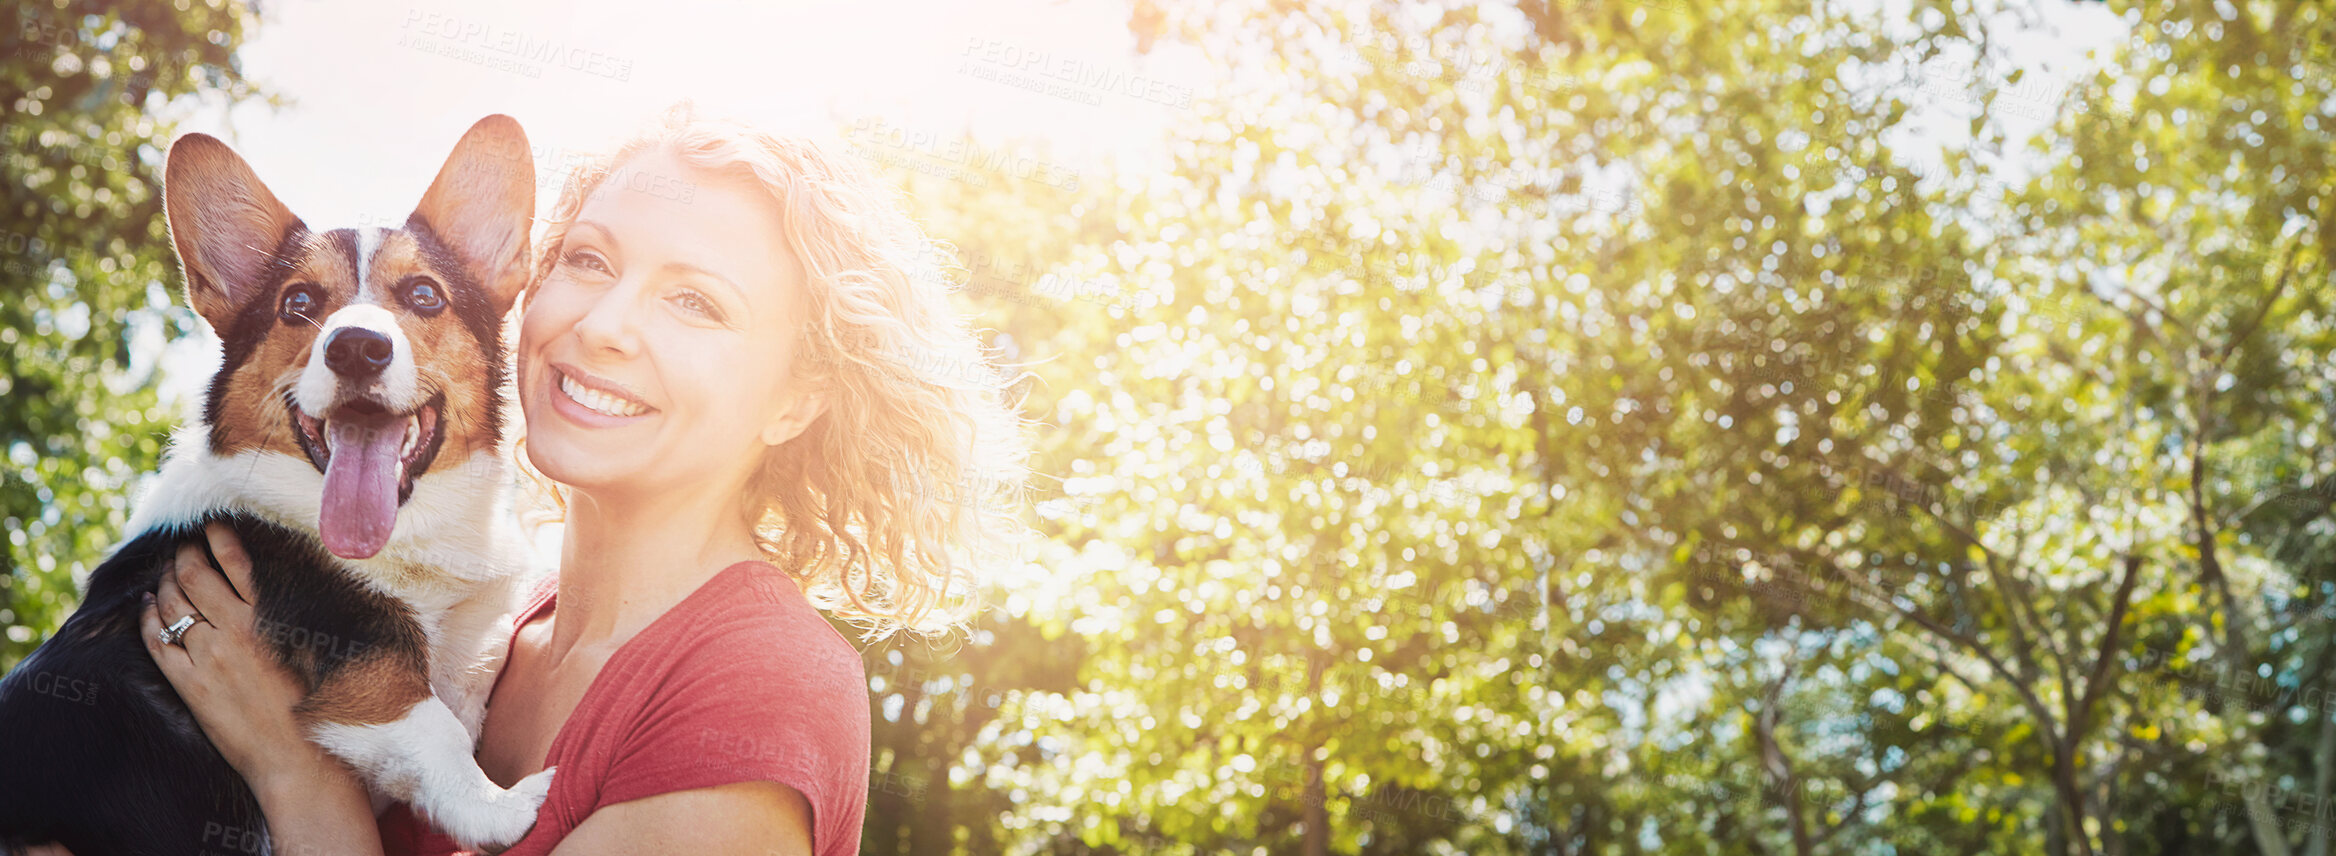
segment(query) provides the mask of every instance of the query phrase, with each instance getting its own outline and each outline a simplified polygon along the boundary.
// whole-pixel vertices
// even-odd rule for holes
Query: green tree
[[[2075,94],[2026,84],[2003,45],[2034,23],[2012,5],[1921,3],[1910,20],[1859,4],[1531,2],[1515,7],[1137,7],[1141,35],[1196,43],[1254,88],[1206,101],[1176,141],[1174,173],[1115,181],[1109,233],[1068,248],[1056,268],[1127,302],[1018,337],[1046,357],[1038,411],[1065,427],[1044,452],[1088,517],[1056,526],[1049,565],[1078,582],[1035,599],[1027,620],[1074,636],[1079,676],[1069,690],[1013,686],[951,777],[1013,795],[1011,815],[958,821],[1017,851],[1530,852],[2326,852],[2327,823],[2296,831],[2330,787],[2328,598],[2324,354],[2327,21],[2319,6],[2122,9],[2133,37]],[[1971,119],[1934,159],[1920,150],[1940,117]],[[2015,119],[2049,119],[2033,146],[2015,145]]]
[[[2010,206],[1999,265],[2022,291],[2059,295],[2094,308],[2078,324],[2040,328],[2007,371],[2061,376],[2124,401],[2113,435],[2133,468],[2107,467],[2095,480],[2137,510],[2126,527],[2173,566],[2141,612],[2143,634],[2125,653],[2144,738],[2105,741],[2091,763],[2106,779],[2126,770],[2146,771],[2134,782],[2105,781],[2105,794],[2129,787],[2155,799],[2112,799],[2130,812],[2122,827],[2140,843],[2177,828],[2198,847],[2270,854],[2327,853],[2332,831],[2326,808],[2336,767],[2336,725],[2328,698],[2332,595],[2327,487],[2336,467],[2326,449],[2329,286],[2336,277],[2336,179],[2328,105],[2336,91],[2330,8],[2317,2],[2213,9],[2164,2],[2122,9],[2136,36],[2081,94],[2083,107],[2036,149],[2050,166]],[[2073,453],[2053,468],[2072,473],[2100,463]],[[2073,256],[2077,263],[2052,267],[2026,260]],[[2186,781],[2148,775],[2166,769],[2190,771]]]
[[[1054,548],[1040,559],[1070,581],[1029,596],[1031,620],[1076,636],[1080,671],[1071,689],[1010,691],[961,768],[968,779],[1018,795],[998,834],[1011,852],[1212,852],[1261,846],[1280,852],[1525,852],[1545,841],[1558,800],[1559,737],[1572,708],[1549,683],[1564,658],[1549,633],[1557,558],[1602,535],[1591,511],[1561,509],[1555,401],[1555,282],[1531,271],[1537,191],[1481,179],[1466,161],[1419,150],[1419,128],[1385,128],[1335,112],[1386,98],[1450,111],[1438,123],[1538,112],[1543,96],[1517,68],[1483,76],[1490,104],[1457,105],[1449,82],[1379,60],[1343,70],[1284,56],[1240,71],[1275,84],[1246,98],[1205,101],[1177,135],[1173,173],[1122,177],[1102,204],[1109,229],[1068,249],[1049,272],[1108,299],[1067,306],[1057,327],[1024,338],[1043,359],[1033,410],[1058,430],[1045,435],[1040,471],[1059,474],[1076,516],[1047,523]],[[1291,52],[1333,50],[1383,20],[1243,20],[1242,33],[1302,27]],[[1162,10],[1171,34],[1235,56],[1250,46]],[[1499,33],[1462,15],[1442,23],[1479,51]],[[1471,139],[1487,157],[1540,157],[1527,148]],[[1507,221],[1490,232],[1449,239],[1470,216]]]
[[[0,46],[0,102],[6,108],[6,152],[0,164],[0,352],[0,453],[0,516],[8,537],[0,563],[0,671],[29,654],[79,601],[76,579],[118,539],[135,478],[155,466],[175,415],[160,412],[154,390],[154,358],[164,341],[193,331],[192,315],[174,307],[179,278],[160,208],[161,164],[175,117],[197,98],[238,99],[252,94],[234,59],[249,15],[238,3],[44,1],[12,4]]]
[[[957,265],[946,272],[963,308],[973,311],[1006,370],[999,378],[1041,414],[1065,389],[1036,384],[1015,367],[1039,354],[1064,354],[1093,346],[1087,339],[1112,329],[1097,319],[1116,296],[1081,287],[1050,268],[1074,246],[1109,239],[1111,224],[1095,200],[1105,182],[1063,162],[1040,146],[907,129],[896,117],[865,115],[839,119],[845,144],[904,190],[909,208],[930,233],[951,243]],[[1007,747],[988,734],[1005,700],[1021,693],[1069,693],[1087,656],[1084,645],[1028,591],[1017,590],[1018,579],[985,593],[991,601],[964,637],[945,644],[905,638],[866,651],[874,730],[869,805],[861,850],[873,854],[994,853],[1022,836],[995,821],[1034,796],[994,785],[966,757],[993,751],[1034,759],[1041,751],[1028,739]],[[1067,426],[1041,423],[1033,428],[1048,448],[1026,488],[1001,495],[971,485],[930,486],[974,502],[999,502],[1032,516],[1042,538],[1057,542],[1084,529],[1085,503],[1067,496],[1061,459],[1084,440]],[[1036,542],[1022,545],[1021,559],[1045,563],[1062,558],[1040,552]],[[977,381],[945,363],[921,369],[946,373],[943,382]],[[1045,364],[1030,367],[1063,383],[1057,368]]]

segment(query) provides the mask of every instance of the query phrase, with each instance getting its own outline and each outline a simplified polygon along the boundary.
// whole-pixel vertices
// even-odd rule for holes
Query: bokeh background
[[[462,127],[492,111],[527,125],[546,181],[675,99],[832,135],[893,178],[922,222],[960,252],[959,300],[1014,371],[920,364],[918,370],[1017,379],[1036,427],[1036,476],[1017,502],[1038,534],[961,639],[869,649],[875,753],[865,853],[1772,853],[2327,854],[2336,828],[2336,517],[2331,263],[2336,261],[2336,31],[2326,2],[1547,0],[1477,4],[1240,2],[528,5],[22,1],[11,6],[0,61],[0,455],[0,669],[23,657],[63,620],[212,357],[181,300],[156,196],[167,141],[187,129],[225,134],[311,224],[399,222]]]

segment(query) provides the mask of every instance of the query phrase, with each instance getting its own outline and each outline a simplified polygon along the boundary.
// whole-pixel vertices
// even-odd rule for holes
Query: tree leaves
[[[0,100],[8,111],[7,153],[0,166],[0,292],[0,392],[9,402],[0,412],[0,526],[9,536],[0,563],[0,671],[12,666],[51,633],[78,600],[77,580],[117,539],[136,480],[155,466],[173,416],[160,411],[153,387],[154,361],[162,341],[192,331],[191,314],[173,305],[179,278],[160,214],[160,169],[174,100],[206,93],[239,99],[250,95],[232,55],[247,19],[240,7],[202,4],[64,2],[16,5],[0,38]]]

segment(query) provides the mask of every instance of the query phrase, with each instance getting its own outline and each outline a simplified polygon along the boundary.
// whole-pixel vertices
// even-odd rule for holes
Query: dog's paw
[[[524,805],[531,818],[547,797],[557,766],[546,768],[534,774],[524,777],[503,794],[504,798]]]
[[[449,834],[468,849],[492,856],[512,846],[529,832],[535,823],[541,805],[547,797],[556,767],[549,767],[518,781],[511,788],[492,794],[484,805],[475,806],[461,832],[454,831],[455,824],[448,822]]]

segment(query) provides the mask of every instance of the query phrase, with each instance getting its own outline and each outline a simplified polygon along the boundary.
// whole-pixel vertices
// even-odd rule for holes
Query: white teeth
[[[418,416],[408,417],[400,452],[400,460],[410,457],[419,438]]]
[[[613,417],[625,417],[638,415],[649,410],[645,405],[628,401],[584,387],[563,372],[560,376],[559,389],[573,400],[594,412]]]

